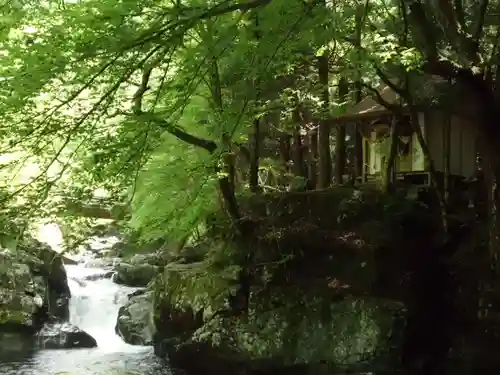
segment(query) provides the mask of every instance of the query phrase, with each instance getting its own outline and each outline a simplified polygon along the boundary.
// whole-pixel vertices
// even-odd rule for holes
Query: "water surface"
[[[86,280],[88,276],[104,273],[105,270],[89,268],[78,266],[66,266],[67,270],[72,297],[70,303],[70,322],[86,331],[96,339],[99,347],[92,349],[55,350],[41,350],[30,353],[19,353],[8,358],[0,358],[0,375],[170,375],[167,364],[155,356],[151,347],[132,346],[124,343],[120,337],[115,334],[114,329],[119,307],[127,301],[127,295],[136,289],[117,285],[108,279]]]

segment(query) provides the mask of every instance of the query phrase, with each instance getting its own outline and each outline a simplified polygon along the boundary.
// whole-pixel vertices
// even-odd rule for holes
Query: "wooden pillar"
[[[447,210],[449,202],[451,175],[450,170],[451,162],[450,164],[451,148],[451,117],[449,113],[446,113],[443,123],[443,142],[444,164],[443,188],[444,196],[444,202]]]
[[[383,180],[384,190],[387,192],[392,191],[394,186],[395,180],[395,164],[397,152],[398,123],[398,119],[395,115],[390,118],[391,126],[390,124],[389,143],[389,154],[385,157],[387,157],[384,167],[384,182]]]
[[[369,169],[370,169],[369,165],[371,161],[370,158],[370,147],[371,147],[368,139],[363,137],[362,140],[362,147],[360,148],[361,162],[361,170],[362,182],[366,183],[368,181]],[[357,127],[360,125],[356,125]]]

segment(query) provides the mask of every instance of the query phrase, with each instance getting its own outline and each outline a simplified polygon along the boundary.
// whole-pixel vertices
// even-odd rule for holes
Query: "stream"
[[[104,274],[107,270],[92,268],[86,268],[80,264],[75,266],[66,266],[72,297],[70,301],[70,322],[86,331],[96,339],[98,347],[93,349],[49,350],[40,350],[25,356],[0,360],[0,375],[169,375],[168,366],[160,359],[154,355],[152,347],[131,346],[123,342],[121,338],[115,334],[115,325],[119,307],[127,301],[127,295],[137,289],[114,284],[110,279],[100,278],[93,280],[86,280],[90,277]]]

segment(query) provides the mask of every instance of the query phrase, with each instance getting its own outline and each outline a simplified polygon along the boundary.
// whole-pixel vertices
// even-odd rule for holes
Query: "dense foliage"
[[[432,73],[450,79],[483,72],[485,84],[495,79],[496,50],[495,39],[494,4],[487,1],[468,4],[454,8],[451,3],[431,5],[418,2],[375,1],[338,3],[327,1],[254,0],[238,2],[150,1],[86,1],[48,2],[12,1],[3,6],[1,52],[3,169],[9,191],[16,197],[22,196],[38,208],[41,200],[65,197],[89,199],[97,187],[103,189],[115,200],[132,204],[130,224],[150,240],[173,230],[172,236],[181,236],[192,228],[217,204],[216,181],[227,174],[232,162],[239,170],[236,191],[254,183],[252,168],[260,169],[261,185],[283,187],[283,178],[271,179],[303,172],[297,159],[291,169],[276,159],[276,141],[289,137],[317,149],[308,163],[319,163],[319,186],[327,186],[331,181],[323,133],[329,138],[326,122],[345,108],[346,103],[371,92],[379,80],[387,81],[388,77],[408,77],[408,72]],[[45,204],[44,216],[52,214],[57,203]],[[412,100],[403,87],[396,87],[406,100]],[[319,125],[319,144],[304,139],[318,135]],[[260,146],[253,147],[256,130],[259,134]],[[346,161],[337,160],[339,170]]]
[[[216,277],[231,278],[231,284],[222,279],[223,291],[236,284],[241,292],[257,252],[251,247],[263,241],[267,249],[280,250],[284,233],[290,234],[288,252],[268,261],[278,263],[302,246],[301,238],[330,240],[340,238],[333,228],[349,215],[348,210],[339,215],[314,210],[331,207],[329,199],[312,208],[308,196],[360,178],[363,168],[360,124],[342,123],[339,118],[365,97],[373,97],[397,119],[408,115],[416,133],[419,109],[444,106],[455,115],[467,117],[475,126],[485,178],[486,212],[474,212],[467,217],[483,216],[488,222],[490,251],[481,253],[494,270],[498,257],[498,218],[500,166],[499,94],[498,1],[349,0],[344,2],[328,0],[98,0],[11,0],[0,5],[0,127],[2,216],[0,223],[2,246],[13,247],[34,218],[50,218],[65,223],[68,232],[86,216],[115,219],[135,236],[147,242],[165,238],[183,245],[198,246],[197,239],[208,233],[214,241],[208,245],[211,258],[191,281],[205,280],[212,296],[186,293],[182,296],[202,305],[227,302]],[[450,217],[463,215],[449,205],[447,188],[437,183],[432,161],[426,152],[426,161],[446,234]],[[381,174],[383,188],[392,194],[394,158]],[[283,210],[274,210],[274,203],[295,197],[293,193],[305,194]],[[381,83],[396,93],[397,101],[388,102],[379,90]],[[379,205],[382,215],[398,219],[386,204]],[[462,114],[461,103],[469,103],[471,110]],[[455,92],[463,102],[450,104]],[[424,151],[427,147],[420,133],[419,142]]]

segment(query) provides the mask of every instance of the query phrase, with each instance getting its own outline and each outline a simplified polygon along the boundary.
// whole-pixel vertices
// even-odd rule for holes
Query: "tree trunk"
[[[228,179],[229,186],[234,193],[236,191],[235,187],[236,175],[235,160],[235,156],[232,150],[232,143],[228,134],[223,132],[222,137],[222,142],[224,149],[222,157],[224,162],[223,171],[227,176],[227,181]]]
[[[451,154],[451,111],[448,110],[445,114],[445,118],[443,122],[443,146],[444,160],[443,193],[443,203],[444,207],[443,212],[448,217],[448,213],[450,198],[451,166],[450,160]],[[446,234],[448,228],[448,222],[447,217],[443,222],[444,229]]]
[[[499,187],[500,181],[500,169],[499,156],[494,154],[497,153],[492,150],[493,145],[491,144],[485,147],[488,151],[486,151],[487,159],[484,170],[485,183],[487,190],[487,220],[489,228],[489,254],[491,271],[496,275],[499,271],[499,257],[498,253],[500,225],[500,212],[499,214],[500,200]],[[483,140],[483,144],[493,142],[490,140]]]
[[[362,140],[360,124],[354,124],[353,140],[354,144],[353,170],[355,175],[354,178],[362,176],[363,172],[363,157]],[[363,25],[363,17],[365,10],[365,5],[361,3],[357,6],[355,19],[356,29],[354,41],[354,46],[356,47],[356,51],[361,51],[361,44]],[[362,85],[361,68],[356,69],[356,78],[354,84],[354,101],[357,105],[362,99]],[[361,61],[361,56],[358,56],[359,61]]]
[[[323,115],[320,121],[318,132],[318,142],[319,154],[318,167],[319,171],[318,178],[318,188],[326,188],[330,185],[332,170],[332,163],[330,149],[330,125],[327,118],[329,110],[329,70],[328,53],[326,50],[322,55],[318,57],[318,70],[319,82],[322,88],[321,98],[323,103]]]
[[[227,177],[221,177],[219,180],[219,186],[225,207],[225,208],[232,220],[236,223],[241,220],[241,215],[237,201],[234,192],[233,187],[231,183]]]
[[[292,157],[293,161],[292,170],[293,174],[300,177],[307,178],[307,175],[304,164],[304,160],[302,140],[301,136],[299,132],[295,132],[293,136],[292,152],[293,156]]]
[[[384,190],[388,193],[391,192],[394,185],[395,169],[395,163],[397,152],[397,130],[398,120],[396,116],[393,116],[391,123],[390,136],[389,134],[390,140],[389,154],[384,167],[385,171],[383,185]]]
[[[308,180],[309,180],[310,189],[314,189],[317,187],[318,173],[317,161],[318,159],[318,133],[317,129],[313,129],[308,133],[309,139],[309,176]]]
[[[433,187],[440,205],[443,233],[446,234],[447,228],[447,209],[443,191],[442,191],[436,171],[433,160],[430,153],[429,148],[423,134],[420,123],[418,110],[414,104],[413,96],[408,90],[409,84],[408,77],[407,77],[403,88],[399,87],[389,80],[387,76],[380,70],[378,70],[378,74],[382,81],[389,87],[393,88],[399,95],[402,101],[406,102],[407,106],[410,111],[410,123],[414,133],[417,137],[420,146],[424,155],[426,164],[426,169],[429,171],[431,183]],[[395,110],[400,117],[403,118],[404,114],[402,113],[401,108],[396,107]]]
[[[363,142],[361,132],[361,124],[358,123],[354,125],[354,150],[355,155],[354,160],[354,169],[357,177],[362,176],[363,172],[363,148],[362,144]],[[358,80],[355,84],[355,103],[357,104],[361,102],[362,98],[362,82]]]
[[[343,176],[345,172],[346,160],[346,130],[345,125],[337,125],[335,136],[336,134],[335,151],[335,181],[338,185],[343,183]],[[347,80],[345,78],[341,78],[338,85],[338,93],[340,102],[345,103],[347,99],[348,91],[349,88]]]
[[[446,233],[448,225],[447,210],[446,204],[443,192],[438,182],[438,178],[433,159],[430,154],[430,151],[421,129],[418,113],[413,104],[411,97],[405,98],[410,108],[411,114],[410,121],[414,132],[417,137],[420,146],[424,155],[430,176],[431,182],[437,197],[440,207],[443,233]]]
[[[258,117],[255,117],[252,124],[252,138],[251,159],[249,175],[249,184],[251,192],[256,193],[259,191],[259,167],[260,145],[260,121]],[[256,12],[253,14],[254,18],[254,35],[255,39],[259,44],[261,37],[259,27],[259,20],[258,13]],[[259,99],[259,86],[257,82],[254,82],[254,89],[256,92],[256,99]]]
[[[238,226],[242,216],[240,212],[235,194],[235,158],[232,149],[232,141],[228,133],[223,130],[221,135],[222,153],[222,157],[223,165],[222,170],[224,173],[222,177],[219,177],[219,187],[224,203],[224,205],[232,221]],[[210,79],[211,91],[214,109],[218,114],[223,115],[224,107],[223,97],[217,58],[215,55],[211,57],[212,62]],[[207,38],[212,39],[209,25],[207,29]]]
[[[252,140],[251,149],[250,159],[249,176],[249,184],[251,192],[255,193],[259,191],[259,164],[260,142],[260,121],[258,118],[254,118],[252,125],[252,132],[251,136]]]
[[[279,145],[280,159],[283,170],[283,174],[279,179],[279,186],[284,187],[286,184],[287,176],[290,172],[291,152],[291,137],[287,132],[282,132],[279,137]]]

